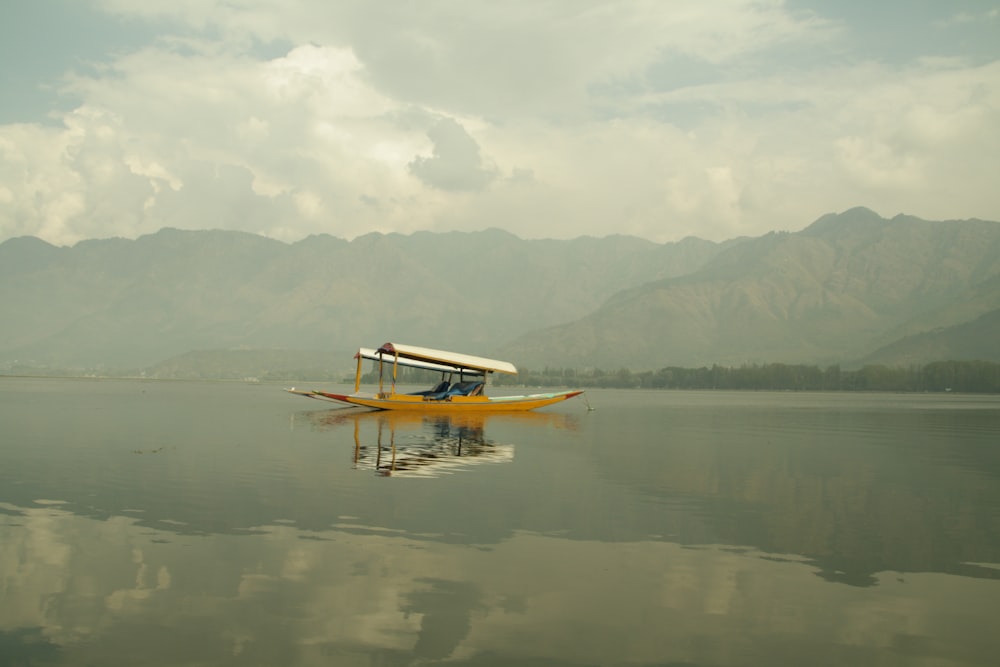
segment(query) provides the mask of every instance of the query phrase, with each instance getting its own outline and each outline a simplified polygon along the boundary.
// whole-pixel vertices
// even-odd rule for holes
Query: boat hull
[[[337,394],[318,391],[305,391],[290,389],[290,393],[318,399],[334,401],[381,410],[411,411],[427,413],[482,412],[515,412],[532,410],[554,404],[582,394],[580,390],[546,393],[529,395],[500,397],[466,396],[454,396],[447,400],[426,400],[422,397],[404,394],[373,395],[369,394]]]

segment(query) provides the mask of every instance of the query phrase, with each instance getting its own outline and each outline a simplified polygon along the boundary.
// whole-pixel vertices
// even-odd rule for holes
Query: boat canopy
[[[376,359],[379,355],[395,357],[401,365],[405,359],[409,366],[414,362],[419,362],[436,366],[438,370],[444,370],[475,371],[481,373],[497,372],[509,374],[517,374],[517,369],[512,363],[469,355],[414,346],[390,343],[385,343],[375,351]]]
[[[402,366],[426,370],[444,372],[455,372],[456,366],[400,357],[397,362],[399,366]],[[376,361],[384,361],[389,362],[395,359],[394,355],[384,353],[380,355],[377,350],[369,348],[360,348],[354,357],[357,359],[364,359]],[[473,376],[485,374],[481,370],[475,369],[464,368],[464,374]]]

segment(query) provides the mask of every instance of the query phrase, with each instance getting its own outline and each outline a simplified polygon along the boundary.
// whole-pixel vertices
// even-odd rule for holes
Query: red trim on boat
[[[313,393],[330,399],[348,403],[351,402],[347,400],[347,395],[335,394],[324,392],[318,391],[314,391]]]

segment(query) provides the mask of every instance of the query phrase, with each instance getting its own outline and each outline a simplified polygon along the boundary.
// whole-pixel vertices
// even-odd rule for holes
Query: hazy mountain
[[[318,235],[291,245],[242,232],[164,230],[135,240],[113,239],[82,242],[70,248],[57,248],[35,238],[10,239],[0,246],[0,368],[20,364],[118,368],[146,366],[193,350],[247,348],[323,351],[347,365],[355,348],[392,340],[485,353],[527,331],[583,317],[619,290],[652,280],[689,273],[730,245],[691,239],[664,245],[632,237],[580,238],[569,241],[523,240],[500,230],[466,233],[369,234],[351,241]]]
[[[799,233],[776,233],[718,244],[691,238],[663,245],[628,236],[528,241],[496,229],[473,233],[370,234],[350,241],[323,235],[288,244],[241,232],[164,230],[135,240],[113,239],[88,241],[63,249],[33,238],[10,239],[0,246],[0,370],[22,364],[119,369],[157,366],[155,372],[184,376],[210,369],[233,376],[288,372],[320,363],[333,374],[350,367],[354,349],[393,340],[508,358],[521,365],[654,369],[670,365],[739,364],[746,362],[850,363],[864,359],[916,364],[946,358],[1000,359],[995,310],[1000,309],[1000,224],[975,220],[931,222],[901,215],[889,220],[861,208],[823,217]]]
[[[865,363],[877,363],[894,366],[903,366],[925,363],[929,360],[975,360],[1000,361],[1000,309],[995,309],[970,322],[905,337],[877,350],[865,359]]]
[[[931,222],[905,216],[887,220],[864,208],[824,217],[798,233],[773,233],[729,247],[688,275],[658,280],[617,293],[591,315],[570,323],[526,334],[500,352],[525,364],[649,368],[711,364],[738,365],[745,362],[850,363],[903,336],[966,323],[1000,306],[1000,224],[975,220]],[[990,359],[1000,356],[995,338]]]

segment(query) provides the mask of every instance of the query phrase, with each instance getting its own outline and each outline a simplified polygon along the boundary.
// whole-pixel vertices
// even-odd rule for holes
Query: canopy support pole
[[[363,358],[360,353],[357,356],[356,374],[354,388],[354,392],[359,393],[362,371]]]
[[[382,354],[379,354],[379,395],[383,394],[383,358]]]

